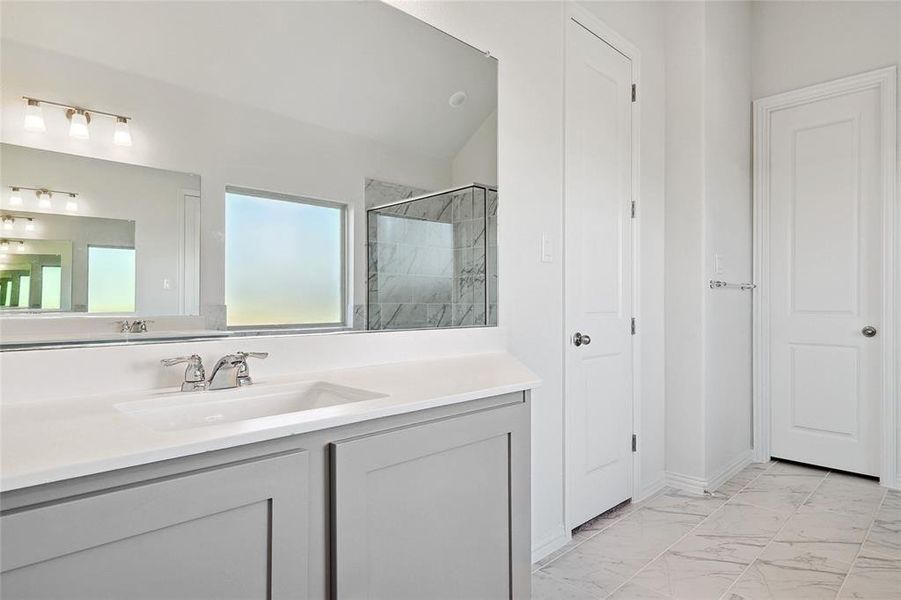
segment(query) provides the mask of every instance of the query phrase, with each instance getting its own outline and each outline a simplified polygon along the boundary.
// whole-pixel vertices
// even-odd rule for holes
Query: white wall
[[[497,147],[498,117],[495,109],[477,129],[456,155],[451,163],[451,180],[454,187],[477,183],[489,185],[497,185]]]
[[[752,8],[752,90],[754,99],[834,79],[901,63],[901,2],[864,1],[860,2],[814,2],[786,1],[782,2],[754,2]],[[899,375],[895,390],[901,390],[901,319],[897,319],[896,339],[900,341],[895,349]],[[901,393],[896,407],[898,437],[901,441]],[[897,481],[901,483],[901,444],[899,444],[896,466],[899,472]],[[896,295],[901,289],[901,273],[896,273]],[[901,103],[899,105],[899,142],[901,142]],[[899,184],[897,189],[901,191],[901,167],[898,168]]]
[[[667,8],[666,248],[667,252],[666,279],[666,467],[670,483],[699,491],[715,484],[732,468],[750,459],[751,401],[750,351],[751,347],[750,293],[736,290],[709,290],[707,280],[750,281],[751,261],[750,116],[750,5],[746,2],[712,3],[671,3]],[[714,256],[722,256],[722,273],[715,273]]]

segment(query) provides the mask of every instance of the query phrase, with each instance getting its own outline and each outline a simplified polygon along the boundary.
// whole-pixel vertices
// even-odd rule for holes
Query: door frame
[[[901,238],[901,213],[896,206],[896,181],[898,170],[896,155],[897,67],[892,66],[759,99],[753,102],[753,257],[756,288],[753,295],[753,459],[759,463],[770,460],[772,416],[769,384],[770,346],[770,285],[768,269],[769,259],[769,218],[770,196],[767,182],[769,178],[770,116],[776,111],[850,93],[876,88],[881,97],[881,144],[883,160],[883,291],[880,329],[883,379],[880,410],[876,414],[881,418],[880,483],[888,487],[898,487],[897,456],[897,405],[896,395],[898,368],[897,331],[901,311],[896,305],[896,288],[901,290],[901,280],[894,272],[901,264],[898,243]]]
[[[632,453],[632,499],[636,501],[658,490],[657,482],[642,490],[641,467],[642,440],[641,431],[641,375],[640,264],[640,218],[641,214],[640,191],[640,154],[641,56],[638,48],[586,9],[573,3],[567,3],[564,24],[564,60],[566,55],[568,27],[571,20],[630,60],[632,68],[632,82],[640,90],[631,106],[631,195],[636,207],[635,216],[632,220],[632,258],[631,277],[632,315],[638,324],[636,334],[632,336],[632,433],[638,436],[637,450]],[[566,349],[570,342],[569,332],[565,330],[567,309],[566,286],[566,244],[562,242],[563,280],[563,337],[564,351],[562,359],[563,367],[563,406],[564,442],[563,446],[564,508],[564,518],[565,534],[568,539],[571,526],[570,520],[571,480],[569,476],[567,414],[569,409],[566,394],[566,379],[568,375],[566,364]],[[566,233],[566,190],[564,181],[562,188],[564,241]],[[565,106],[566,83],[564,78],[563,95],[564,124],[566,119]],[[566,156],[564,151],[562,165],[565,173]],[[565,150],[565,126],[563,145]]]

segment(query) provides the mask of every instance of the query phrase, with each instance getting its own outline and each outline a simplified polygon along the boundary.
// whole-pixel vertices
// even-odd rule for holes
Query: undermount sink
[[[227,390],[192,392],[168,392],[149,398],[116,404],[115,408],[156,430],[167,431],[193,428],[298,412],[387,397],[385,394],[319,381],[292,384],[272,385],[260,384]]]

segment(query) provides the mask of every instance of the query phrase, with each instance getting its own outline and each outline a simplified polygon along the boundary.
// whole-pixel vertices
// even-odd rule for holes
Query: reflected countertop
[[[299,372],[286,376],[256,379],[254,386],[240,389],[239,393],[265,392],[267,384],[281,386],[315,381],[368,390],[385,395],[380,398],[246,420],[172,431],[154,430],[114,407],[122,402],[151,399],[175,390],[153,390],[50,400],[7,402],[0,405],[0,490],[7,491],[281,437],[310,432],[533,388],[539,385],[539,378],[507,352],[469,355],[434,360],[402,362],[357,368]],[[208,392],[192,392],[199,396]]]

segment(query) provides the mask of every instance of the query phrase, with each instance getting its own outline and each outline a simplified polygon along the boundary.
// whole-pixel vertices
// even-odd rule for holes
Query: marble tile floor
[[[685,600],[842,599],[901,600],[901,492],[885,490],[873,480],[774,460],[766,464],[751,464],[710,495],[699,496],[667,488],[643,502],[622,504],[575,530],[571,543],[532,566],[532,600]]]

